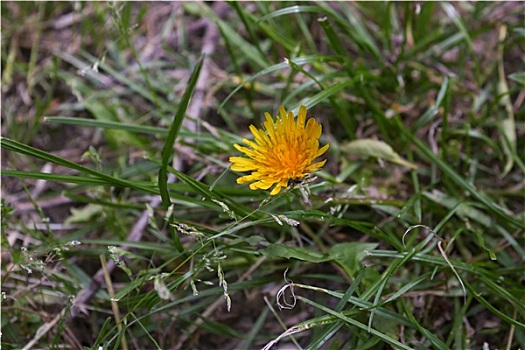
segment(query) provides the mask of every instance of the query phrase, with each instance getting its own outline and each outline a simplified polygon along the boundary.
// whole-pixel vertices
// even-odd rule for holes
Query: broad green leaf
[[[344,152],[358,155],[368,157],[374,157],[378,158],[397,164],[408,167],[413,169],[417,169],[417,165],[409,162],[400,157],[398,153],[393,150],[391,146],[386,143],[382,141],[370,139],[362,139],[349,142],[341,146],[341,150]]]
[[[342,267],[351,279],[354,280],[357,274],[362,268],[361,261],[367,256],[368,252],[373,250],[379,245],[376,243],[348,242],[342,243],[332,246],[329,252],[329,256]]]
[[[267,240],[263,237],[259,235],[253,235],[244,239],[245,242],[252,246],[268,246],[269,244]]]
[[[290,259],[292,258],[300,260],[307,261],[313,263],[317,263],[324,262],[332,260],[330,256],[311,249],[299,247],[288,246],[284,244],[280,243],[275,243],[269,245],[267,249],[267,256],[270,258],[283,258]]]
[[[78,223],[89,222],[98,216],[103,213],[103,207],[99,205],[93,204],[89,204],[79,209],[74,208],[70,208],[71,214],[65,221],[64,224],[67,225]]]

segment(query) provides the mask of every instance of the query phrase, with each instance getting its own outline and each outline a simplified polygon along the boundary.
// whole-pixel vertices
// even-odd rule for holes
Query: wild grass
[[[254,349],[258,348],[347,349],[525,349],[524,244],[525,213],[524,140],[524,7],[522,3],[288,2],[36,3],[2,2],[2,347],[8,349]],[[280,105],[296,113],[301,104],[323,125],[322,144],[330,143],[326,166],[313,177],[274,197],[236,183],[228,158],[239,153],[232,145],[250,137],[248,125],[260,126],[265,111],[275,116]]]

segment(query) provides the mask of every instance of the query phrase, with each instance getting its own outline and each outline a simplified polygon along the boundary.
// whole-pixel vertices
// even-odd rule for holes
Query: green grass
[[[262,349],[288,345],[306,349],[525,349],[525,235],[525,116],[523,104],[525,32],[522,3],[284,2],[223,3],[2,3],[2,343],[2,348],[171,349]],[[275,116],[280,105],[297,113],[301,104],[324,126],[320,144],[330,143],[326,165],[307,186],[311,194],[305,199],[305,188],[292,188],[270,199],[266,191],[253,191],[235,181],[238,175],[230,170],[229,156],[240,154],[232,145],[250,137],[249,124],[260,125],[266,111]]]

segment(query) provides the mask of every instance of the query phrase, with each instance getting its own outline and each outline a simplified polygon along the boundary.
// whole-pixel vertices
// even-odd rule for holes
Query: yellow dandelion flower
[[[240,184],[250,183],[250,189],[255,190],[259,189],[266,190],[275,185],[270,195],[277,195],[282,188],[288,185],[289,180],[302,180],[306,175],[316,171],[323,167],[326,161],[314,162],[314,160],[326,152],[329,147],[328,143],[319,149],[319,139],[323,127],[312,117],[306,123],[306,106],[300,106],[298,117],[296,121],[292,112],[288,112],[281,106],[279,110],[280,115],[275,117],[275,121],[269,113],[265,113],[266,120],[263,124],[264,129],[258,129],[251,124],[250,130],[254,136],[254,141],[243,138],[242,142],[251,148],[234,144],[234,147],[248,157],[230,157],[232,171],[246,172],[251,171],[250,175],[239,177],[236,182]]]

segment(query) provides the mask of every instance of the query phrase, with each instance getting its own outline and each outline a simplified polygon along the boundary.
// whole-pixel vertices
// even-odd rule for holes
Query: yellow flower
[[[319,149],[319,138],[323,127],[313,118],[310,118],[306,124],[306,106],[300,106],[298,117],[296,122],[292,112],[288,112],[281,106],[279,110],[280,115],[273,119],[269,113],[265,113],[266,120],[263,124],[264,129],[258,129],[250,124],[250,130],[254,136],[254,141],[243,139],[243,143],[249,146],[249,148],[234,144],[234,147],[249,157],[230,157],[233,171],[247,172],[252,171],[250,175],[239,177],[237,183],[242,184],[251,182],[250,189],[254,190],[261,189],[266,190],[275,185],[270,195],[277,195],[282,188],[288,185],[289,180],[302,180],[306,175],[316,171],[323,167],[326,161],[314,162],[314,160],[326,152],[329,147],[328,143]]]

